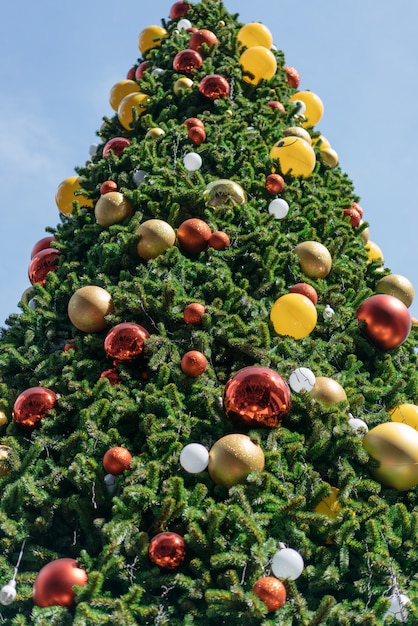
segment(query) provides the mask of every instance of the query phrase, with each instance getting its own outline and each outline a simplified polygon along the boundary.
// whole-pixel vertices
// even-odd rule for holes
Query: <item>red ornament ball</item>
[[[186,15],[190,8],[191,8],[190,5],[181,0],[179,1],[174,3],[171,8],[169,13],[170,19],[174,20],[182,17]]]
[[[178,227],[177,235],[178,243],[183,251],[193,254],[197,254],[203,251],[207,248],[209,239],[212,233],[212,232],[208,224],[202,220],[197,218],[191,218],[185,221]]]
[[[135,76],[136,67],[131,67],[128,71],[126,75],[126,79],[129,80],[134,80]]]
[[[144,341],[150,336],[146,329],[135,323],[124,322],[114,326],[107,334],[104,341],[104,349],[108,357],[118,361],[132,361],[136,359],[142,354],[144,346]]]
[[[151,67],[151,63],[148,61],[142,61],[137,67],[135,71],[135,76],[133,77],[137,80],[143,79],[142,78],[144,77],[144,73],[147,69]]]
[[[47,276],[51,271],[55,271],[58,266],[60,254],[58,250],[51,248],[47,248],[38,252],[31,260],[28,270],[29,279],[32,285],[37,283],[45,286]]]
[[[36,578],[33,587],[33,600],[36,605],[43,608],[53,606],[71,607],[74,603],[75,599],[75,594],[72,588],[76,585],[84,587],[89,579],[84,569],[78,567],[76,561],[70,558],[62,558],[50,562],[41,569]]]
[[[284,181],[283,177],[278,174],[271,174],[266,177],[265,185],[265,189],[271,194],[279,194],[283,189],[285,185],[285,181]]]
[[[106,472],[113,475],[119,475],[128,469],[129,469],[132,461],[132,456],[130,452],[125,448],[120,446],[110,448],[104,455],[103,458],[103,466]]]
[[[107,378],[112,386],[113,386],[120,383],[121,381],[120,377],[116,368],[109,368],[101,373],[99,378],[101,379],[103,378]]]
[[[45,249],[49,249],[51,248],[51,244],[54,240],[55,242],[55,237],[51,236],[47,236],[38,241],[33,247],[32,249],[30,258],[32,259],[37,253]]]
[[[214,249],[221,251],[225,250],[230,244],[230,237],[225,232],[221,231],[214,231],[211,235],[208,241],[208,246]]]
[[[189,118],[187,118],[184,123],[189,131],[191,127],[200,127],[204,130],[204,124],[200,119],[193,117]]]
[[[190,377],[195,378],[203,374],[207,367],[207,360],[204,354],[196,350],[192,350],[184,354],[181,361],[181,368],[183,372]]]
[[[283,68],[286,72],[286,82],[290,85],[295,89],[299,88],[300,81],[300,77],[299,73],[294,67],[286,66]]]
[[[283,105],[278,101],[271,101],[267,103],[267,106],[273,110],[280,110],[281,112],[285,112],[285,109]]]
[[[163,569],[172,570],[180,566],[184,561],[186,554],[185,543],[183,538],[178,534],[171,532],[164,532],[154,536],[150,542],[148,552],[151,562]]]
[[[14,404],[13,412],[12,416],[14,421],[19,424],[26,427],[32,428],[38,425],[43,418],[51,411],[56,401],[56,395],[52,390],[42,387],[31,387],[20,394]]]
[[[303,295],[310,299],[315,306],[316,306],[318,299],[318,295],[315,289],[310,285],[306,283],[297,283],[289,289],[289,293],[298,293]]]
[[[191,127],[188,131],[188,137],[195,145],[199,145],[203,143],[206,139],[206,134],[205,129],[199,126],[193,126],[195,127]]]
[[[363,332],[372,343],[379,348],[384,351],[393,349],[401,345],[407,338],[410,332],[412,325],[411,317],[408,309],[403,302],[394,296],[383,294],[378,294],[370,297],[361,304],[356,313],[356,318],[363,323]]]
[[[191,325],[197,325],[201,323],[201,319],[203,315],[204,315],[206,311],[205,306],[199,303],[191,303],[185,307],[183,313],[183,317],[186,324]]]
[[[258,366],[249,366],[240,370],[230,378],[225,387],[223,400],[225,413],[235,425],[242,428],[270,427],[271,428],[279,426],[290,410],[291,403],[290,390],[284,379],[276,372],[266,367]]]
[[[349,217],[350,225],[353,227],[358,227],[361,221],[361,217],[358,211],[354,208],[350,207],[351,208],[347,208],[343,209],[343,216],[345,217]]]
[[[230,91],[229,83],[223,76],[215,74],[205,76],[199,84],[199,90],[202,95],[210,100],[214,100],[227,97],[229,95]]]
[[[201,52],[202,47],[205,43],[209,47],[219,44],[218,40],[216,36],[212,31],[205,29],[200,29],[195,32],[191,37],[189,43],[189,48],[196,51]]]
[[[352,202],[351,207],[359,213],[361,218],[363,218],[364,212],[361,206],[356,202]]]
[[[105,180],[101,185],[99,191],[101,195],[105,195],[106,193],[118,191],[118,187],[117,183],[111,180]]]
[[[173,69],[178,72],[190,73],[194,70],[202,68],[203,60],[200,54],[195,50],[189,49],[181,51],[175,56],[173,63]]]
[[[253,591],[266,605],[269,612],[274,612],[283,606],[286,600],[286,589],[283,583],[275,577],[267,576],[259,579],[253,587]]]
[[[123,152],[127,146],[129,146],[131,142],[127,139],[122,137],[116,137],[109,140],[105,145],[103,149],[103,156],[107,158],[112,150],[115,156],[120,157]]]

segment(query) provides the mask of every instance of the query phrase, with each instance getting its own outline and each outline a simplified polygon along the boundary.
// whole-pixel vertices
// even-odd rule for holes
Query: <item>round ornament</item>
[[[135,70],[135,72],[134,76],[135,80],[140,80],[144,78],[144,75],[145,71],[151,67],[151,63],[148,61],[144,61],[139,64]]]
[[[399,590],[395,593],[393,593],[387,598],[391,604],[383,617],[383,621],[388,617],[393,618],[402,623],[406,623],[408,620],[408,610],[407,606],[410,602],[410,598],[406,595],[399,592]]]
[[[382,265],[383,265],[384,261],[384,257],[383,253],[381,249],[375,242],[368,240],[365,246],[368,257],[368,262],[371,263],[375,261]]]
[[[331,487],[331,491],[330,494],[324,497],[315,508],[315,512],[325,515],[333,519],[337,518],[341,511],[341,506],[338,501],[339,489],[335,487]]]
[[[70,320],[75,327],[84,332],[97,332],[103,330],[108,324],[106,317],[114,312],[114,307],[111,295],[104,289],[98,286],[86,286],[77,290],[71,297],[68,304],[68,313]]]
[[[116,446],[111,448],[104,454],[103,459],[103,466],[106,472],[115,476],[119,475],[125,471],[130,468],[132,460],[132,456],[130,452],[125,448],[120,446]]]
[[[270,101],[265,105],[267,106],[272,110],[274,111],[277,110],[284,113],[285,112],[285,108],[284,107],[279,101]]]
[[[292,390],[297,393],[304,391],[308,392],[312,390],[316,382],[316,378],[313,372],[309,368],[301,367],[294,370],[291,374],[289,378],[289,384]]]
[[[277,142],[272,148],[270,152],[270,157],[278,162],[282,175],[290,174],[297,177],[303,176],[308,177],[311,175],[315,167],[316,161],[315,153],[311,145],[299,137],[295,136],[287,136]]]
[[[183,312],[183,317],[186,324],[191,325],[197,325],[201,323],[202,317],[206,311],[205,306],[199,303],[191,303],[186,306]]]
[[[55,237],[51,236],[47,236],[38,241],[33,247],[31,253],[30,259],[31,257],[31,259],[42,250],[51,248],[51,243],[55,241]]]
[[[265,459],[264,454],[260,446],[252,441],[247,435],[241,434],[231,434],[223,437],[215,442],[211,448],[209,454],[209,459],[208,470],[211,477],[214,482],[228,488],[240,483],[245,483],[250,472],[259,472],[264,469]]]
[[[138,169],[133,172],[132,178],[134,183],[138,186],[144,182],[145,182],[148,172],[144,170]]]
[[[380,424],[371,429],[364,437],[362,443],[372,460],[370,470],[373,475],[382,485],[396,489],[400,491],[404,491],[414,488],[418,483],[418,432],[407,424],[392,421]]]
[[[325,406],[329,407],[338,402],[346,401],[347,399],[346,393],[343,387],[335,380],[331,378],[318,376],[320,377],[316,377],[315,385],[310,392],[311,396],[316,400],[320,402]]]
[[[177,53],[173,61],[173,68],[176,72],[180,72],[189,73],[202,67],[203,60],[200,54],[195,50],[190,49],[186,49],[181,51]]]
[[[408,337],[412,326],[411,317],[407,308],[403,302],[394,296],[383,294],[378,294],[370,297],[361,304],[356,313],[356,317],[362,324],[362,329],[367,338],[376,346],[382,350],[391,350],[401,345]]]
[[[266,367],[258,366],[249,366],[240,370],[228,380],[224,390],[223,399],[224,409],[227,416],[236,426],[246,428],[267,427],[271,428],[278,427],[290,411],[291,402],[289,387],[283,378],[276,372]]]
[[[196,350],[192,350],[184,354],[181,360],[181,368],[183,372],[188,376],[194,378],[198,377],[203,374],[207,367],[207,360],[204,354]]]
[[[392,421],[397,422],[403,423],[407,424],[413,428],[418,431],[418,405],[408,403],[404,403],[397,406],[390,411]]]
[[[356,418],[350,415],[348,422],[348,425],[353,429],[356,434],[361,435],[369,431],[367,424],[362,419],[358,418]]]
[[[79,176],[71,176],[62,181],[56,190],[55,199],[57,206],[61,213],[65,214],[71,214],[73,211],[73,203],[77,201],[81,207],[86,207],[90,208],[93,207],[93,201],[85,197],[81,192],[82,190]]]
[[[104,349],[107,356],[117,361],[129,362],[135,360],[142,354],[144,347],[144,341],[150,336],[147,330],[140,325],[135,323],[125,322],[117,325],[110,329],[105,338],[104,343]]]
[[[414,298],[414,288],[411,282],[403,276],[396,274],[390,274],[385,276],[378,281],[376,287],[376,292],[380,294],[385,294],[393,296],[399,299],[405,306],[409,308],[413,302]]]
[[[105,145],[103,149],[103,155],[106,159],[110,154],[111,151],[116,157],[120,157],[123,152],[131,143],[127,138],[121,137],[114,137],[108,141]]]
[[[200,127],[204,130],[204,124],[200,119],[193,117],[191,118],[187,118],[184,123],[184,124],[189,131],[192,127]]]
[[[225,232],[221,231],[214,231],[211,235],[208,241],[208,246],[219,251],[222,251],[229,247],[230,243],[230,237]]]
[[[106,378],[107,378],[110,384],[113,386],[117,384],[121,383],[121,380],[118,372],[116,368],[111,368],[104,370],[100,375],[99,379]]]
[[[54,406],[56,401],[56,395],[52,390],[42,387],[32,387],[22,392],[15,401],[13,409],[12,417],[15,422],[25,427],[32,428],[38,426],[42,419],[47,416]]]
[[[200,154],[193,152],[186,154],[183,159],[183,163],[185,167],[188,171],[196,171],[200,169],[202,165],[202,159],[200,155]]]
[[[192,29],[192,23],[187,19],[182,19],[178,21],[177,26],[177,27],[179,31],[183,31],[190,32],[190,29]],[[193,32],[194,32],[198,29],[193,28]]]
[[[270,314],[270,319],[277,334],[284,336],[290,336],[296,339],[300,339],[309,335],[315,328],[317,321],[317,312],[315,306],[311,300],[302,294],[296,293],[289,293],[278,298],[273,305]]]
[[[141,115],[146,109],[146,105],[149,99],[148,95],[141,93],[132,93],[123,98],[119,105],[117,113],[119,121],[124,128],[128,130],[132,130],[132,126],[134,122],[134,110],[136,115]]]
[[[307,276],[311,278],[325,278],[331,270],[332,266],[332,258],[327,248],[322,244],[316,241],[307,241],[299,244],[294,248],[293,252],[299,257],[299,261],[302,272]]]
[[[305,140],[309,145],[312,145],[312,140],[310,135],[308,131],[302,127],[298,126],[291,126],[293,127],[288,127],[283,131],[283,135],[287,137],[289,136],[298,137],[301,139]]]
[[[188,129],[188,139],[189,139],[196,145],[201,145],[206,139],[206,133],[203,127],[199,126],[194,126]]]
[[[185,91],[189,89],[193,86],[193,82],[190,78],[186,77],[182,77],[175,82],[173,86],[173,90],[176,96],[177,94],[177,96],[182,92],[180,91]]]
[[[174,229],[165,221],[158,219],[150,219],[140,224],[135,233],[140,237],[137,246],[137,252],[140,257],[145,260],[153,259],[165,253],[166,250],[174,245],[176,240],[176,235]]]
[[[11,455],[12,449],[8,446],[0,445],[0,477],[3,477],[11,473]]]
[[[269,613],[277,610],[285,604],[286,598],[286,589],[281,581],[274,577],[268,576],[259,579],[255,584],[252,591],[266,604]]]
[[[89,579],[84,569],[78,567],[76,560],[69,558],[62,558],[50,562],[40,570],[35,580],[33,587],[33,600],[36,605],[42,608],[52,606],[70,607],[74,604],[75,598],[75,594],[72,588],[76,585],[84,587]]]
[[[293,549],[285,547],[275,553],[272,558],[271,568],[273,573],[277,578],[295,580],[302,574],[304,567],[304,562],[300,553]]]
[[[178,0],[180,1],[175,2],[172,6],[169,13],[170,19],[175,20],[185,16],[189,10],[190,10],[191,6],[182,0]]]
[[[318,299],[318,295],[315,289],[310,285],[306,283],[298,283],[294,285],[289,289],[289,293],[298,293],[303,295],[310,299],[316,307]]]
[[[171,532],[163,532],[152,538],[149,545],[148,555],[152,563],[163,569],[172,570],[178,568],[183,562],[186,555],[186,551],[184,539],[178,534]]]
[[[241,46],[241,47],[250,48],[254,46],[262,46],[266,48],[271,48],[273,41],[272,35],[269,29],[261,23],[256,22],[252,22],[244,25],[238,33],[237,38]]]
[[[110,192],[114,192],[118,191],[118,186],[116,182],[111,180],[105,180],[101,185],[99,189],[100,195],[104,195]]]
[[[275,194],[279,194],[284,188],[285,184],[284,180],[280,175],[276,174],[271,174],[267,176],[265,183],[265,187],[268,193]]]
[[[334,149],[330,148],[321,148],[320,151],[320,157],[322,160],[328,167],[333,168],[337,166],[339,162],[339,159],[338,154]]]
[[[17,593],[16,592],[16,580],[13,578],[5,585],[0,589],[0,604],[7,606],[13,603],[16,598]]]
[[[100,196],[95,205],[94,212],[97,223],[106,228],[114,224],[119,223],[133,215],[133,208],[131,202],[121,193],[117,191],[111,191]]]
[[[197,254],[203,251],[207,248],[209,239],[212,233],[212,232],[208,224],[202,220],[197,218],[191,218],[181,223],[177,231],[177,239],[182,250],[188,253]]]
[[[0,410],[0,428],[8,424],[8,419],[4,411]]]
[[[36,284],[45,285],[47,277],[49,273],[57,270],[61,253],[57,249],[51,248],[47,248],[40,251],[31,259],[28,270],[29,279],[32,285]]]
[[[301,91],[295,93],[289,98],[290,102],[302,101],[305,106],[304,117],[307,119],[302,123],[306,127],[312,127],[320,121],[323,115],[324,108],[321,99],[314,93],[310,91]]]
[[[269,80],[275,75],[277,68],[276,58],[272,52],[263,46],[255,46],[245,50],[241,55],[239,61],[240,64],[244,73],[243,78],[244,81],[257,86],[261,80]]]
[[[202,53],[204,44],[210,48],[218,44],[218,40],[216,36],[212,31],[205,29],[200,29],[193,33],[190,39],[189,44],[189,48],[198,52]]]
[[[247,198],[245,192],[241,186],[234,181],[227,179],[218,179],[208,184],[204,192],[204,196],[206,200],[207,205],[214,208],[220,207],[230,203],[234,205],[239,205],[245,203]]]
[[[209,453],[206,447],[198,443],[192,443],[185,446],[180,453],[180,463],[185,471],[192,474],[196,474],[206,470],[209,460]]]
[[[361,215],[357,209],[351,205],[351,206],[344,209],[343,210],[343,216],[349,218],[350,225],[355,228],[356,227],[360,225],[361,221]]]
[[[125,79],[114,84],[110,91],[109,102],[113,110],[117,111],[120,103],[124,97],[132,93],[139,93],[139,87],[138,83],[133,80]]]
[[[166,29],[160,26],[156,25],[150,25],[141,31],[138,37],[138,47],[141,53],[145,54],[152,49],[161,45],[164,39],[170,36]]]
[[[210,100],[214,100],[227,97],[229,95],[230,91],[229,83],[223,76],[215,74],[211,74],[213,75],[208,75],[201,80],[199,84],[199,90],[202,95]]]
[[[286,72],[286,82],[290,85],[295,89],[299,88],[300,80],[300,76],[298,71],[293,67],[288,66],[284,66],[283,68]]]
[[[268,208],[268,212],[272,215],[277,219],[282,219],[287,216],[289,211],[289,207],[288,203],[284,200],[279,198],[276,198],[270,202]]]
[[[157,127],[153,127],[148,130],[145,136],[145,139],[156,139],[161,136],[165,135],[165,131],[161,128]]]

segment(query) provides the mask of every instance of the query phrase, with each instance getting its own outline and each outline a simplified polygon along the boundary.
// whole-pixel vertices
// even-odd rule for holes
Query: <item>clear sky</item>
[[[29,283],[27,272],[33,245],[46,234],[45,227],[59,224],[59,215],[54,198],[58,184],[89,158],[89,147],[98,141],[96,134],[104,116],[113,114],[108,101],[110,89],[114,83],[125,78],[128,70],[138,59],[137,36],[143,28],[167,18],[174,0],[141,1],[123,0],[118,3],[108,0],[39,0],[35,3],[18,1],[5,3],[0,24],[0,81],[2,86],[0,104],[0,202],[2,233],[0,252],[0,326],[10,313],[19,311],[17,304]],[[341,167],[353,181],[366,219],[370,224],[371,239],[383,250],[386,265],[394,273],[406,276],[415,285],[416,297],[410,311],[418,319],[418,130],[417,113],[418,79],[418,4],[416,0],[354,0],[343,2],[301,0],[283,3],[278,0],[224,0],[230,13],[238,13],[241,22],[260,21],[273,32],[275,45],[285,53],[286,63],[298,69],[302,79],[300,87],[317,93],[324,102],[325,113],[316,128],[326,136],[339,155]]]

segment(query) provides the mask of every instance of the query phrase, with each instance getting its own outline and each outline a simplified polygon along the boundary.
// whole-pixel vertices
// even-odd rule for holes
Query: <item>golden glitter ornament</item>
[[[174,229],[165,221],[158,219],[150,219],[140,224],[135,233],[140,237],[137,247],[137,252],[140,257],[145,260],[153,259],[162,254],[169,248],[175,245],[176,235]]]
[[[246,200],[246,195],[242,187],[237,183],[228,179],[219,179],[208,184],[204,192],[205,199],[208,206],[216,208],[228,204],[238,205],[243,204]]]
[[[10,447],[4,445],[0,445],[0,477],[8,475],[11,471],[10,456],[12,451]]]
[[[68,313],[70,320],[74,326],[80,330],[88,333],[102,331],[108,324],[106,317],[115,311],[111,295],[104,289],[98,286],[91,285],[80,288],[72,295],[68,304]]]
[[[332,258],[327,248],[322,244],[316,241],[308,241],[298,244],[293,251],[299,258],[300,265],[303,273],[310,278],[325,278],[330,272],[332,265]]]
[[[404,276],[396,274],[390,274],[385,276],[379,280],[376,286],[376,292],[380,294],[387,294],[396,297],[404,303],[406,307],[410,307],[414,299],[414,288],[411,282]]]
[[[111,191],[100,196],[95,206],[94,212],[95,214],[96,220],[101,226],[106,227],[120,222],[133,215],[133,208],[131,202],[118,191]]]
[[[315,384],[310,393],[311,396],[324,405],[328,407],[336,403],[347,400],[346,392],[342,386],[335,380],[331,378],[318,376],[316,379]]]
[[[248,475],[252,472],[262,471],[265,463],[264,453],[260,446],[249,437],[243,434],[229,434],[218,440],[210,449],[208,470],[211,477],[214,482],[228,488],[240,483],[245,483]]]

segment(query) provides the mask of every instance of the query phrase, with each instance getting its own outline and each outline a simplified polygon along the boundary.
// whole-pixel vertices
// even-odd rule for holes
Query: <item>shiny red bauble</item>
[[[100,375],[99,379],[106,378],[107,378],[110,384],[113,386],[117,384],[121,383],[121,380],[118,372],[116,368],[111,368],[104,370]]]
[[[19,424],[26,427],[32,428],[38,425],[41,420],[48,414],[53,407],[56,401],[56,394],[50,389],[42,387],[31,387],[22,392],[15,401],[12,416],[14,421]]]
[[[193,127],[200,127],[204,129],[204,123],[199,119],[195,117],[190,117],[192,118],[187,118],[184,123],[189,130]]]
[[[186,555],[185,543],[183,538],[178,534],[171,532],[164,532],[153,537],[150,543],[148,552],[151,562],[163,569],[172,570],[180,566],[184,560]]]
[[[121,446],[116,446],[111,448],[104,454],[102,462],[103,462],[103,466],[106,472],[113,475],[119,475],[128,469],[129,469],[132,461],[132,454],[125,448]]]
[[[378,294],[370,297],[361,304],[356,313],[356,318],[363,323],[363,332],[368,339],[376,346],[382,350],[391,350],[401,345],[408,338],[412,324],[410,313],[403,302],[394,296],[383,294]]]
[[[104,341],[104,349],[108,357],[112,358],[116,361],[132,361],[141,356],[144,346],[144,341],[150,336],[147,330],[140,325],[135,323],[125,322],[127,323],[121,323],[113,327],[107,334]]]
[[[105,195],[106,193],[118,191],[118,186],[116,182],[111,180],[105,180],[101,185],[99,190],[101,195]]]
[[[206,139],[206,133],[203,127],[199,126],[194,126],[188,129],[188,137],[195,145],[199,145],[205,141]]]
[[[297,89],[300,83],[300,77],[299,73],[294,67],[286,66],[283,68],[286,72],[286,82],[290,85],[295,89]]]
[[[134,77],[137,81],[143,78],[145,70],[146,70],[151,67],[151,63],[148,61],[143,61],[136,68]]]
[[[189,377],[196,378],[203,374],[207,367],[207,360],[204,354],[199,351],[195,350],[191,350],[184,354],[181,360],[181,368],[183,372]]]
[[[283,189],[285,185],[285,181],[284,181],[283,177],[278,174],[271,174],[266,177],[265,188],[269,193],[274,194],[279,194]]]
[[[314,287],[306,283],[298,283],[294,285],[289,289],[289,293],[298,293],[305,296],[310,299],[315,306],[316,306],[318,299],[318,295]]]
[[[200,54],[195,50],[189,49],[181,51],[175,56],[173,63],[173,69],[178,72],[190,73],[194,70],[202,68],[203,60]]]
[[[47,276],[51,271],[55,271],[58,267],[60,254],[58,250],[51,248],[47,248],[40,251],[31,259],[28,270],[29,279],[32,285],[36,283],[43,285],[45,285]]]
[[[230,244],[230,238],[228,234],[223,231],[214,231],[211,235],[208,241],[208,247],[221,251],[225,250]]]
[[[34,245],[32,249],[30,258],[32,259],[36,254],[42,250],[51,248],[51,244],[54,240],[55,242],[55,237],[51,236],[48,236],[41,239]]]
[[[212,232],[208,224],[202,220],[197,218],[191,218],[184,221],[179,227],[177,233],[177,238],[181,249],[186,252],[194,254],[198,254],[206,249],[208,245],[208,241],[212,233]]]
[[[228,82],[223,76],[215,74],[205,76],[199,84],[199,90],[202,95],[211,100],[214,100],[227,97],[230,92],[230,87]]]
[[[36,605],[43,608],[53,606],[70,607],[74,604],[75,596],[73,588],[76,585],[84,587],[89,579],[85,570],[77,566],[77,562],[71,558],[62,558],[50,562],[40,570],[35,580],[33,587],[33,600]]]
[[[285,112],[285,108],[284,108],[283,104],[278,101],[271,101],[267,103],[267,106],[273,110],[278,110],[282,112]]]
[[[190,5],[181,0],[179,1],[174,3],[171,8],[169,13],[170,19],[174,20],[185,16],[189,9],[191,8]]]
[[[123,152],[125,148],[129,146],[131,142],[127,139],[122,137],[116,137],[109,140],[105,145],[103,149],[103,157],[109,157],[111,150],[115,156],[119,157]]]
[[[183,312],[183,317],[186,324],[191,325],[197,325],[201,323],[202,316],[204,315],[206,311],[205,306],[199,303],[191,303],[186,306]]]
[[[202,47],[204,44],[210,47],[219,44],[218,40],[216,36],[212,31],[205,29],[201,29],[193,33],[189,41],[189,48],[200,52],[202,51]]]

